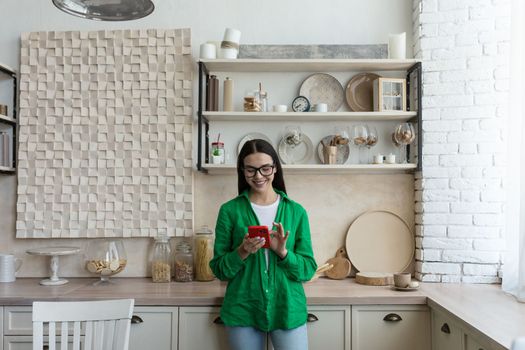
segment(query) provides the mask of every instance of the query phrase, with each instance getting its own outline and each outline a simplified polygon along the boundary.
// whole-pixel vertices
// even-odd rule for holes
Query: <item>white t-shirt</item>
[[[280,200],[280,195],[278,194],[275,202],[271,204],[267,205],[260,205],[253,203],[250,203],[259,221],[260,225],[268,226],[268,229],[271,230],[276,217],[278,207]],[[268,250],[269,249],[265,248],[266,264],[268,270]]]

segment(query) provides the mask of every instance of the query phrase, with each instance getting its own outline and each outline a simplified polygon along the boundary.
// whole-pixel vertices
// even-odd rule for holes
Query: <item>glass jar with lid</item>
[[[195,280],[200,281],[210,281],[214,279],[214,275],[210,268],[209,264],[213,256],[214,239],[212,230],[207,226],[203,226],[197,230],[194,235],[195,264]]]
[[[172,265],[171,248],[169,242],[169,238],[164,234],[159,234],[155,239],[152,249],[151,254],[151,266],[152,282],[170,282],[171,280]]]
[[[175,273],[174,277],[175,281],[180,282],[188,282],[193,281],[193,257],[192,248],[190,244],[185,241],[180,241],[176,246],[176,251],[174,259],[175,269]]]
[[[220,141],[216,141],[218,142],[212,142],[211,153],[211,158],[212,164],[224,164],[225,162],[225,156],[224,143]]]

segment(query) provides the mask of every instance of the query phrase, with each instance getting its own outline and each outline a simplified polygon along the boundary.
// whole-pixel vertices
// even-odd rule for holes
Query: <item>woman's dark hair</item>
[[[280,190],[286,194],[286,190],[284,180],[281,163],[275,150],[271,144],[264,140],[260,139],[256,139],[245,142],[238,156],[237,163],[238,185],[238,190],[239,194],[250,187],[246,180],[243,169],[244,167],[244,159],[249,155],[255,153],[264,153],[271,156],[276,170],[272,184],[273,188]]]

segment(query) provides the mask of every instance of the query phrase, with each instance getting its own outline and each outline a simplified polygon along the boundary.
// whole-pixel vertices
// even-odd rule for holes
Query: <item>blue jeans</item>
[[[252,327],[226,327],[230,346],[230,350],[264,350],[266,333],[258,330]],[[287,330],[279,329],[271,331],[269,333],[274,350],[307,350],[308,348],[307,328],[306,324],[296,328]]]

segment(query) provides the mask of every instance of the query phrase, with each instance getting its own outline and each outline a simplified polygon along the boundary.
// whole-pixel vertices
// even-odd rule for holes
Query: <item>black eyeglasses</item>
[[[243,171],[245,176],[250,177],[255,177],[258,171],[262,176],[269,176],[273,174],[273,171],[275,167],[275,165],[273,165],[267,164],[257,168],[248,166],[249,167],[243,167]]]

